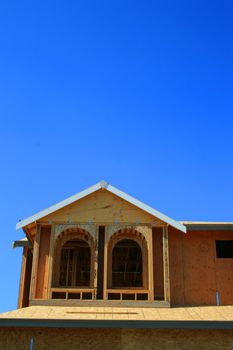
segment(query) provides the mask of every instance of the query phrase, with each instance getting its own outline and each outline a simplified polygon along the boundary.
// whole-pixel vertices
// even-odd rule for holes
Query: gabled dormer
[[[155,303],[166,306],[170,306],[170,287],[168,241],[168,227],[172,227],[176,230],[185,233],[187,228],[182,224],[172,219],[103,181],[62,201],[18,223],[16,229],[23,229],[27,237],[21,244],[24,248],[19,300],[19,308],[29,305],[54,303],[58,304],[87,302],[96,303],[103,301],[108,304],[120,302],[122,305],[127,302]]]

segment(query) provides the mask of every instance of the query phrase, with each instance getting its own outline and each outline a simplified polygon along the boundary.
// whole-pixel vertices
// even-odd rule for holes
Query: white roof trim
[[[206,221],[178,221],[184,225],[233,225],[233,222],[218,222],[214,221],[216,222]]]
[[[175,228],[183,232],[187,231],[185,226],[179,222],[172,219],[149,206],[145,204],[131,196],[123,192],[111,185],[104,181],[101,181],[95,185],[88,188],[72,196],[68,197],[68,198],[37,213],[17,223],[16,228],[17,230],[26,226],[38,220],[43,217],[48,215],[86,196],[102,188],[104,188],[110,192],[125,200],[139,208],[165,222]]]

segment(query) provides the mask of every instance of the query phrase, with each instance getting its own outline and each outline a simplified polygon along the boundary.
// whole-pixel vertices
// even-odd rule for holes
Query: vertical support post
[[[30,292],[30,296],[29,300],[31,300],[35,298],[36,292],[36,284],[38,265],[39,250],[40,240],[41,225],[36,223],[36,234],[34,243],[33,248],[33,252],[32,271],[31,279]]]
[[[110,227],[106,227],[105,233],[104,248],[104,275],[103,292],[103,299],[106,300],[107,300],[107,294],[108,272],[108,228]]]
[[[149,301],[153,301],[154,299],[154,281],[153,262],[153,247],[152,226],[150,229],[148,226],[148,268],[149,286]]]
[[[94,277],[93,281],[94,286],[93,286],[95,290],[95,294],[94,299],[98,298],[97,297],[97,293],[98,277],[98,249],[99,244],[98,241],[98,227],[96,224],[95,235],[95,243],[94,260]]]
[[[168,226],[164,226],[166,227],[163,227],[163,258],[164,276],[164,300],[168,302],[170,302],[170,280],[169,261],[169,253],[168,234]]]
[[[51,292],[52,281],[53,263],[54,246],[55,236],[55,224],[52,224],[51,228],[50,243],[49,251],[48,264],[48,275],[47,292],[47,298],[49,299],[52,297]]]
[[[99,299],[103,299],[103,293],[104,273],[104,251],[105,231],[105,226],[99,226],[98,229],[98,265],[97,284],[97,294],[96,298]]]
[[[18,308],[22,308],[23,306],[24,293],[25,283],[26,264],[26,263],[28,251],[29,248],[28,247],[24,247],[23,249],[23,253],[22,260],[21,269],[20,284],[19,289],[18,304]]]

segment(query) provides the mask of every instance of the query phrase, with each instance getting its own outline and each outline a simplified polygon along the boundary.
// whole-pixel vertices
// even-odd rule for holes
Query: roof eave
[[[174,320],[86,320],[42,319],[21,319],[17,318],[13,319],[5,318],[0,318],[0,327],[25,327],[32,328],[36,327],[47,328],[91,328],[120,328],[143,329],[233,329],[233,321],[208,321],[204,320],[198,321]]]

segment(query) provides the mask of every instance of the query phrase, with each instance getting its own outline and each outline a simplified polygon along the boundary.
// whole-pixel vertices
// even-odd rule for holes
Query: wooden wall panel
[[[191,232],[183,237],[183,245],[184,267],[185,300],[185,303],[191,305],[195,304],[200,305],[214,305],[216,300],[215,258],[214,251],[213,239],[211,239],[211,234],[206,232]]]
[[[50,349],[63,350],[108,350],[112,349],[117,350],[143,350],[147,349],[156,350],[169,350],[173,349],[186,350],[228,350],[232,349],[233,329],[225,330],[171,329],[94,329],[40,328],[6,328],[0,328],[0,349],[13,350],[24,350],[30,348],[30,341],[32,337],[34,341],[33,350],[46,350]]]
[[[169,256],[170,278],[170,284],[171,304],[176,305],[180,305],[184,304],[185,288],[184,284],[183,265],[184,264],[183,257],[183,245],[182,241],[184,233],[170,227],[169,228]]]
[[[76,222],[86,222],[91,221],[102,224],[117,222],[128,223],[135,223],[133,222],[146,223],[153,222],[156,218],[133,205],[128,202],[105,190],[99,190],[94,193],[51,214],[41,219],[43,222],[47,222],[50,220],[54,222],[65,222],[69,221]]]
[[[47,294],[48,272],[48,261],[49,251],[50,241],[51,231],[51,227],[41,227],[40,242],[39,250],[38,265],[37,271],[36,286],[36,290],[35,297],[41,299],[45,299],[47,298]]]
[[[220,304],[226,305],[231,304],[232,306],[233,302],[233,259],[229,259],[217,258],[215,253],[216,280],[217,284],[216,288],[219,292]],[[233,240],[233,231],[231,232],[215,232],[214,236],[215,240]]]
[[[153,227],[153,252],[154,272],[154,293],[155,299],[163,299],[164,295],[164,282],[163,261],[163,233],[162,228]]]
[[[216,255],[215,240],[224,239],[233,239],[233,231],[189,231],[186,235],[170,228],[169,235],[170,259],[171,293],[172,305],[216,305],[216,292],[219,292],[220,302],[221,305],[233,304],[233,259],[218,259]]]

